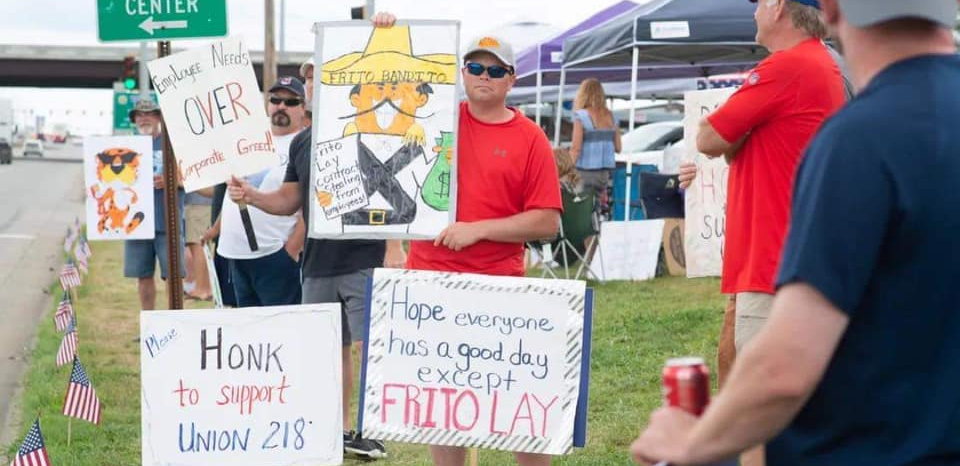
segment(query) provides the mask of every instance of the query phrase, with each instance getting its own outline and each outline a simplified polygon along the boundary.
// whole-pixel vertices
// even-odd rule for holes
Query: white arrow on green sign
[[[100,41],[135,41],[214,37],[227,36],[226,0],[98,0],[98,33]]]

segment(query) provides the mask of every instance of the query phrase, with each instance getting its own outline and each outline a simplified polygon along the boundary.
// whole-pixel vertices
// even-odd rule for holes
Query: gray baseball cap
[[[845,17],[850,23],[858,27],[866,27],[890,20],[908,18],[925,19],[952,29],[957,22],[958,0],[838,0],[839,6]]]
[[[515,67],[515,61],[513,49],[509,43],[497,37],[491,36],[484,36],[475,39],[468,43],[468,47],[463,56],[464,60],[468,59],[472,55],[479,52],[486,52],[494,55],[502,62],[506,65],[511,67]]]

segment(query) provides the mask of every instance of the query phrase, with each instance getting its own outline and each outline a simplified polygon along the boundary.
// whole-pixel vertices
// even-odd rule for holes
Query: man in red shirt
[[[725,325],[734,324],[734,338],[737,353],[762,326],[770,312],[774,291],[774,280],[788,224],[790,200],[795,171],[803,151],[820,125],[845,102],[841,72],[822,41],[827,32],[816,0],[760,0],[755,15],[758,28],[757,41],[771,52],[748,76],[743,86],[722,106],[700,122],[697,146],[699,151],[709,156],[725,156],[730,164],[728,184],[721,291],[735,297],[735,305],[726,307],[736,317],[725,316]],[[744,455],[742,465],[763,465],[762,447]],[[686,186],[692,178],[688,168],[682,167],[682,181]],[[725,370],[729,361],[721,361]],[[721,354],[726,351],[721,340]]]
[[[470,43],[464,57],[463,80],[468,100],[460,105],[457,151],[457,222],[449,226],[433,241],[411,241],[406,267],[412,269],[479,273],[493,275],[524,276],[523,245],[525,241],[552,237],[557,233],[562,206],[558,177],[551,147],[543,131],[521,113],[505,104],[506,95],[515,82],[513,52],[509,44],[495,37],[484,37]],[[465,448],[432,445],[431,450],[435,466],[464,466]],[[520,466],[546,466],[550,464],[550,455],[516,453],[516,460]]]

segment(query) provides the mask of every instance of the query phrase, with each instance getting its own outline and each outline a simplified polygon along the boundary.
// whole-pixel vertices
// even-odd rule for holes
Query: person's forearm
[[[267,192],[255,191],[251,193],[251,200],[250,204],[270,214],[287,216],[295,214],[301,207],[300,204],[299,193],[292,193],[282,188],[277,190]]]
[[[519,243],[538,239],[553,238],[557,233],[560,216],[558,211],[551,209],[538,209],[524,212],[505,218],[479,221],[483,229],[483,239],[491,241],[513,243]]]
[[[694,463],[703,464],[722,461],[756,445],[762,444],[784,428],[805,403],[810,393],[796,387],[787,374],[790,370],[790,361],[787,357],[761,353],[763,345],[752,344],[738,357],[724,388],[711,404],[688,438],[689,452]]]
[[[287,249],[296,253],[299,253],[303,248],[305,240],[305,224],[302,215],[297,215],[297,221],[287,241]]]
[[[746,135],[740,139],[729,149],[723,154],[727,163],[731,163],[735,159],[737,154],[743,146],[747,137]]]

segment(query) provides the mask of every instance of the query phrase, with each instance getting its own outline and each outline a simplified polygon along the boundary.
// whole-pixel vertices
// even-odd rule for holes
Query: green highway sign
[[[142,41],[227,36],[226,0],[98,0],[98,36],[101,41]]]
[[[123,132],[134,129],[132,122],[129,119],[129,113],[134,107],[136,103],[140,98],[139,92],[135,91],[115,91],[113,101],[113,127],[115,132],[119,131]],[[156,93],[152,90],[149,95],[156,103]]]

